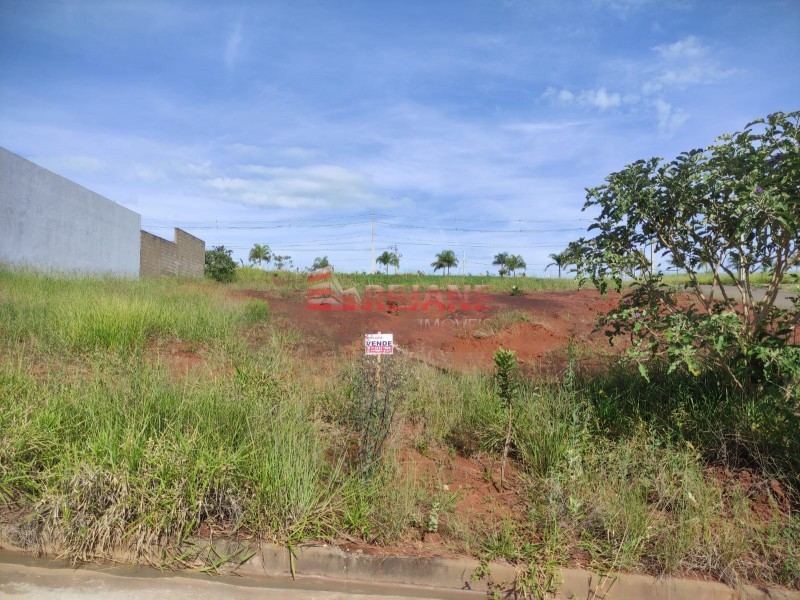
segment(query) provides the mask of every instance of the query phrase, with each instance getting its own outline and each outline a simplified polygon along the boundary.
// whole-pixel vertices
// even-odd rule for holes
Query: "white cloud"
[[[289,158],[306,160],[319,157],[321,153],[319,149],[304,147],[298,147],[290,147],[284,148],[281,152],[281,154]]]
[[[558,103],[567,105],[572,104],[597,108],[601,111],[620,106],[625,102],[630,102],[639,99],[635,96],[627,95],[624,98],[620,93],[607,91],[605,87],[601,87],[598,89],[582,90],[578,94],[566,89],[557,90],[550,86],[544,93],[543,97],[550,98]]]
[[[642,85],[642,93],[647,96],[652,95],[663,90],[664,86],[662,82],[655,80],[647,81]]]
[[[683,8],[690,4],[690,0],[592,0],[592,2],[597,8],[604,9],[608,9],[618,13],[623,17],[635,12],[648,8],[654,4],[664,7],[679,8]]]
[[[577,99],[579,103],[599,108],[601,111],[618,106],[622,103],[622,99],[620,93],[608,93],[603,86],[597,90],[590,90],[582,92]]]
[[[129,174],[131,178],[145,183],[154,183],[164,181],[166,177],[163,171],[151,165],[135,163],[132,166]]]
[[[171,161],[170,168],[174,173],[194,177],[207,177],[213,174],[215,170],[210,160],[206,160],[199,162],[177,161]]]
[[[242,27],[242,23],[240,19],[235,25],[227,39],[226,44],[224,57],[226,66],[228,70],[232,70],[234,67],[240,56],[241,45],[243,40]]]
[[[125,170],[125,178],[150,184],[191,179],[211,177],[215,172],[210,161],[194,162],[173,158],[164,158],[150,163],[140,162],[135,162],[131,164],[130,168]]]
[[[232,153],[243,154],[255,154],[261,152],[262,149],[260,147],[250,144],[246,144],[238,142],[226,145],[225,149]]]
[[[333,165],[322,164],[298,168],[270,167],[259,165],[244,165],[237,167],[240,173],[256,177],[238,177],[224,176],[205,179],[202,183],[206,188],[217,191],[223,198],[245,204],[286,208],[314,208],[318,209],[344,207],[355,210],[377,204],[380,200],[367,177],[357,172]]]
[[[702,44],[698,38],[690,35],[673,43],[656,46],[652,49],[658,56],[656,63],[648,68],[652,75],[642,86],[642,93],[646,95],[658,94],[670,88],[683,89],[692,85],[705,85],[722,80],[736,73],[736,69],[727,69],[721,66],[719,60],[715,57],[711,47]]]
[[[654,2],[654,0],[593,0],[593,2],[597,7],[606,8],[622,12],[626,12],[641,9]]]
[[[556,122],[545,122],[524,122],[508,124],[504,126],[506,130],[528,134],[536,134],[556,132],[568,130],[585,124],[580,121]]]
[[[653,48],[660,56],[668,60],[685,59],[693,59],[708,55],[708,48],[702,45],[695,36],[690,35],[685,38],[677,41],[671,44],[660,45]]]
[[[107,164],[103,161],[95,157],[84,155],[58,155],[54,156],[34,156],[31,160],[56,173],[85,173],[89,174],[101,171],[107,168]]]
[[[571,102],[574,98],[574,94],[567,90],[561,90],[558,94],[558,99],[563,102],[567,103]]]
[[[648,58],[620,62],[624,66],[615,74],[623,90],[611,91],[604,86],[575,92],[550,86],[541,96],[557,104],[594,108],[601,112],[615,111],[627,107],[632,110],[652,109],[660,135],[670,136],[687,121],[689,115],[679,107],[673,106],[670,98],[673,93],[690,87],[714,84],[735,74],[736,70],[723,67],[713,47],[702,43],[696,36],[689,35],[674,42],[651,47],[653,54]],[[634,76],[625,77],[626,73]]]
[[[676,109],[669,103],[661,99],[656,99],[653,104],[656,110],[659,131],[662,135],[671,136],[677,128],[678,128],[688,119],[688,115],[681,109]]]

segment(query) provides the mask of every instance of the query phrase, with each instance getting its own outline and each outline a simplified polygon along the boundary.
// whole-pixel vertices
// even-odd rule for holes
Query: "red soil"
[[[566,348],[571,341],[582,350],[589,344],[602,347],[606,339],[601,332],[593,332],[597,313],[607,311],[616,304],[617,298],[588,290],[570,291],[530,292],[514,297],[504,294],[490,294],[487,299],[488,311],[443,310],[409,311],[374,310],[336,311],[309,310],[301,293],[288,299],[275,293],[247,290],[233,292],[234,297],[259,298],[267,301],[275,318],[302,333],[308,349],[326,354],[353,353],[362,351],[364,333],[394,333],[395,344],[399,351],[437,366],[462,370],[491,368],[493,354],[499,346],[516,351],[518,360],[525,366],[547,365],[555,354]],[[484,320],[500,312],[513,309],[528,312],[533,322],[518,323],[495,335],[478,339],[472,334]]]

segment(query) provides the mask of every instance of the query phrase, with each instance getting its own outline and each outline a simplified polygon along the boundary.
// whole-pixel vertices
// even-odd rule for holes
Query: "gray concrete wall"
[[[141,215],[12,153],[0,147],[0,261],[46,270],[112,274],[126,276],[139,277]]]

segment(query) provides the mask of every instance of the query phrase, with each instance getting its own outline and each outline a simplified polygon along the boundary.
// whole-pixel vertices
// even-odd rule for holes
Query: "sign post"
[[[392,355],[394,346],[393,338],[393,334],[389,333],[385,334],[379,332],[376,334],[365,334],[365,355],[376,355],[380,359],[381,356],[385,354]]]
[[[365,334],[365,355],[371,356],[372,355],[377,356],[376,379],[376,392],[380,391],[380,379],[381,359],[384,354],[392,355],[394,347],[393,336],[391,333],[385,334],[379,332],[376,334]]]

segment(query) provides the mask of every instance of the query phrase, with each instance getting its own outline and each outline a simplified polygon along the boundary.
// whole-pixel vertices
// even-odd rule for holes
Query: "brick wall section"
[[[197,237],[191,235],[180,229],[175,228],[175,241],[177,248],[176,258],[177,262],[176,267],[176,274],[181,276],[190,277],[203,277],[205,265],[205,242]]]
[[[176,275],[187,277],[202,277],[204,273],[205,255],[205,245],[204,241],[181,230],[176,228],[174,233],[175,241],[173,242],[141,230],[140,276]]]

